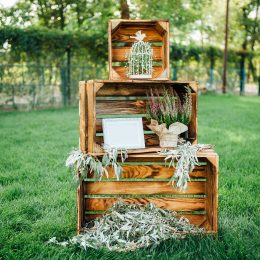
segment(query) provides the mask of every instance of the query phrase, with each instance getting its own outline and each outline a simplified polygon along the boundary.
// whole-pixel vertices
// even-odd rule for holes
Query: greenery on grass
[[[185,238],[187,233],[192,233],[198,235],[205,233],[205,229],[190,224],[189,220],[184,217],[177,217],[177,212],[158,208],[154,204],[150,203],[143,205],[139,204],[127,203],[121,200],[118,200],[103,217],[95,219],[92,226],[86,229],[83,234],[78,235],[71,238],[68,241],[60,242],[54,237],[49,240],[48,243],[53,243],[58,245],[67,246],[71,244],[77,245],[85,250],[89,247],[97,249],[106,248],[113,251],[124,252],[131,251],[150,246],[154,247],[161,242],[170,238],[181,239]]]
[[[0,113],[0,210],[0,258],[9,259],[140,259],[260,259],[259,228],[260,224],[259,207],[259,161],[260,148],[259,144],[260,101],[259,97],[205,96],[201,96],[199,102],[199,143],[214,143],[215,147],[220,156],[219,197],[219,235],[217,239],[207,236],[203,238],[189,237],[180,241],[167,240],[154,248],[141,249],[134,252],[118,253],[103,250],[88,249],[84,251],[74,247],[64,248],[44,243],[55,236],[60,242],[76,234],[76,185],[71,179],[71,175],[64,165],[69,150],[78,145],[78,108],[68,109],[37,111],[20,113],[16,112]]]

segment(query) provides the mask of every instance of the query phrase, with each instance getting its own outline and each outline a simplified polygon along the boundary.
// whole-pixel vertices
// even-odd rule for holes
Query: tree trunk
[[[127,1],[128,0],[120,0],[120,5],[121,19],[130,19],[130,14],[129,7]]]
[[[255,17],[254,21],[253,30],[252,34],[250,47],[252,52],[254,51],[255,42],[257,37],[258,37],[258,33],[257,33],[256,29],[258,26],[258,16],[259,6],[259,2],[257,2],[256,14]],[[249,55],[248,59],[249,63],[248,70],[248,75],[251,71],[253,78],[253,80],[255,81],[259,80],[257,79],[256,70],[253,63],[252,59],[253,59],[252,55]]]
[[[245,81],[246,77],[245,68],[245,60],[246,56],[245,52],[243,52],[241,53],[240,68],[240,95],[244,95],[245,93]]]
[[[67,51],[67,86],[66,90],[68,105],[72,104],[71,103],[71,85],[70,87],[71,83],[71,50],[70,46],[68,46]]]
[[[226,0],[226,13],[225,30],[225,43],[224,56],[224,60],[223,77],[222,91],[225,95],[226,92],[227,82],[226,76],[227,66],[227,60],[228,44],[228,37],[229,21],[229,0]]]

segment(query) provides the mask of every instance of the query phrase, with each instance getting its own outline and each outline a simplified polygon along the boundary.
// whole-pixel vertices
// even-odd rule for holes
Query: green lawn
[[[54,236],[62,240],[74,235],[76,227],[76,185],[70,172],[65,168],[64,163],[68,153],[78,145],[78,110],[74,108],[70,109],[50,110],[27,112],[16,112],[0,113],[0,259],[127,259],[247,259],[260,259],[260,231],[259,197],[260,183],[259,173],[260,155],[260,97],[208,96],[202,96],[199,100],[199,143],[215,143],[215,148],[220,156],[219,205],[219,235],[218,240],[210,237],[200,238],[190,238],[180,241],[169,240],[152,249],[145,249],[130,253],[116,253],[103,250],[98,251],[91,249],[84,251],[75,247],[66,248],[44,244],[48,239]]]

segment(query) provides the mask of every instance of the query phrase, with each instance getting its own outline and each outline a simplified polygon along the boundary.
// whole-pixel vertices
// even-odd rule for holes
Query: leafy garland
[[[80,178],[84,179],[88,177],[88,173],[92,173],[100,180],[103,178],[104,174],[108,177],[107,167],[111,165],[114,170],[114,173],[118,181],[119,180],[123,172],[122,166],[120,164],[117,160],[119,154],[120,156],[122,164],[128,157],[126,149],[118,150],[114,148],[106,149],[101,161],[96,157],[89,154],[85,154],[78,150],[72,151],[66,161],[66,167],[77,167],[79,174]],[[175,170],[172,177],[170,181],[173,187],[176,181],[176,187],[182,191],[186,190],[188,185],[188,181],[190,181],[189,173],[193,171],[194,167],[199,164],[197,156],[197,152],[204,149],[208,149],[212,148],[212,145],[206,144],[197,144],[192,146],[190,142],[186,142],[177,146],[175,150],[166,150],[159,152],[160,155],[165,156],[165,161],[170,160],[169,168],[175,166]],[[176,166],[174,165],[175,160],[177,161]]]
[[[159,154],[165,156],[165,161],[170,160],[170,162],[169,167],[174,165],[174,161],[177,160],[176,169],[174,174],[171,179],[171,182],[173,186],[176,180],[176,187],[180,189],[181,191],[185,191],[187,189],[188,181],[190,181],[189,173],[192,172],[196,165],[199,165],[198,157],[197,156],[197,152],[202,150],[205,149],[211,149],[213,145],[207,144],[201,144],[191,145],[190,141],[185,143],[177,146],[176,150],[165,150],[160,152]]]
[[[127,153],[127,149],[122,149],[120,150],[113,148],[106,149],[101,161],[95,156],[88,154],[83,153],[79,150],[73,150],[70,154],[66,161],[66,167],[74,167],[78,169],[80,178],[83,179],[88,177],[88,173],[93,173],[95,177],[99,178],[100,181],[104,175],[109,178],[107,167],[111,165],[114,170],[114,173],[118,181],[121,176],[123,171],[121,166],[117,160],[119,154],[120,154],[122,164],[128,156]]]
[[[54,237],[50,239],[47,243],[65,246],[72,244],[77,245],[86,250],[89,247],[97,249],[104,248],[117,251],[131,251],[152,245],[154,246],[159,244],[160,242],[170,238],[179,239],[183,239],[187,233],[192,234],[201,234],[205,232],[205,230],[189,223],[188,219],[183,217],[177,218],[177,213],[173,211],[158,208],[153,204],[142,205],[136,204],[129,204],[122,201],[117,201],[107,213],[103,217],[95,219],[93,227],[89,228],[86,228],[83,234],[73,237],[67,241],[60,242]]]

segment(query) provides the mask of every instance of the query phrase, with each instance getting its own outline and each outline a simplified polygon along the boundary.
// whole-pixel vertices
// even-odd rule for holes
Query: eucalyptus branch
[[[156,207],[154,204],[141,205],[137,204],[129,204],[122,201],[117,201],[107,213],[103,216],[94,220],[94,226],[90,228],[86,228],[85,232],[80,235],[73,237],[67,241],[60,242],[54,237],[49,240],[48,243],[64,246],[68,246],[70,244],[77,245],[86,250],[89,247],[97,249],[103,248],[105,247],[110,250],[121,251],[132,251],[141,248],[159,244],[160,242],[170,238],[179,239],[184,238],[186,234],[201,234],[205,232],[205,230],[189,223],[188,219],[184,217],[178,218],[176,212]]]
[[[202,150],[204,149],[208,149],[212,148],[212,145],[206,144],[199,144],[193,145],[189,142],[185,143],[177,146],[178,147],[174,150],[165,150],[160,152],[159,154],[165,156],[165,161],[170,160],[170,162],[169,167],[174,166],[176,160],[176,168],[174,173],[170,181],[173,185],[174,185],[176,181],[176,187],[182,191],[186,190],[188,185],[188,181],[190,181],[190,178],[189,173],[193,171],[194,167],[199,164],[198,158],[197,156],[197,152]]]
[[[128,157],[126,149],[120,150],[113,148],[106,149],[101,161],[96,157],[92,155],[82,153],[80,150],[73,150],[69,155],[66,161],[66,166],[76,169],[76,166],[80,174],[80,178],[87,178],[89,173],[93,173],[95,177],[99,178],[100,181],[103,178],[104,174],[108,177],[107,167],[111,165],[114,170],[114,173],[118,181],[122,174],[122,167],[117,160],[119,154],[122,162]]]

